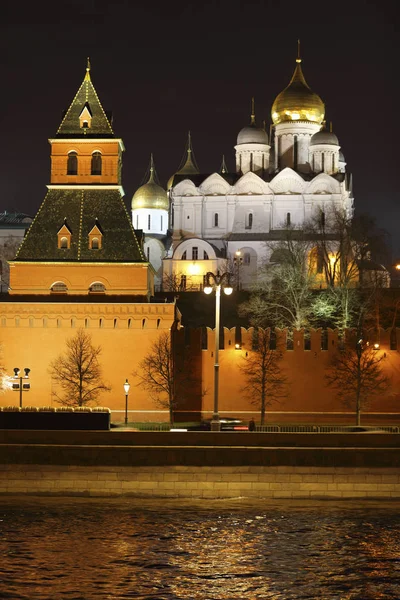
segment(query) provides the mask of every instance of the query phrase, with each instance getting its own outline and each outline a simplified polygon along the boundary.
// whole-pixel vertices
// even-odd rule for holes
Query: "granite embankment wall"
[[[215,498],[247,497],[258,498],[400,498],[400,434],[280,434],[195,432],[191,433],[107,432],[44,432],[0,431],[0,494],[21,494],[164,497]]]

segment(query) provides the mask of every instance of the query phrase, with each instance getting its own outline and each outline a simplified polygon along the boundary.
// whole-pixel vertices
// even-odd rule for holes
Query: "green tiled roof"
[[[56,137],[114,137],[114,133],[111,126],[111,122],[101,104],[91,80],[89,66],[88,68],[85,77],[77,93],[65,115],[57,132]],[[87,128],[81,128],[79,118],[86,105],[91,115],[91,126]]]
[[[74,190],[50,189],[47,194],[16,256],[16,261],[69,261],[92,262],[146,262],[133,228],[123,200],[118,190],[94,190],[78,189]],[[70,249],[58,249],[58,232],[66,220],[72,233]],[[89,249],[89,233],[96,223],[103,234],[101,249]]]

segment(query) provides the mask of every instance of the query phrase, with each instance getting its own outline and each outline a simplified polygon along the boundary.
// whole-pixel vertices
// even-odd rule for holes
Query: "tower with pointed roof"
[[[115,135],[111,123],[111,117],[103,108],[91,79],[89,60],[84,79],[64,116],[55,136],[49,140],[51,147],[51,175],[46,196],[11,266],[10,294],[52,294],[85,295],[102,292],[107,295],[135,295],[147,299],[153,294],[152,271],[133,228],[123,200],[123,189],[121,183],[121,168],[124,146],[122,140]]]

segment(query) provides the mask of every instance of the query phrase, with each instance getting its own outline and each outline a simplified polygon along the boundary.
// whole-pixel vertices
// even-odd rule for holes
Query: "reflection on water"
[[[80,599],[85,600],[135,598],[143,600],[214,599],[235,600],[260,599],[371,600],[400,598],[400,524],[397,503],[303,503],[299,502],[257,503],[226,501],[205,501],[203,505],[176,501],[98,500],[41,498],[21,499],[2,498],[0,502],[0,598],[35,600]]]

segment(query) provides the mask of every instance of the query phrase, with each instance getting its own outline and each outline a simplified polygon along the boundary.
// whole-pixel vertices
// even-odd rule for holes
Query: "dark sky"
[[[394,2],[348,1],[311,2],[236,0],[204,3],[111,1],[99,0],[61,0],[50,8],[43,2],[3,2],[0,29],[0,57],[2,90],[0,96],[1,133],[0,210],[15,208],[34,215],[46,192],[50,168],[48,138],[54,135],[61,120],[62,111],[69,106],[84,76],[87,56],[92,60],[92,79],[104,108],[113,110],[115,131],[125,142],[123,181],[127,202],[142,182],[152,151],[160,181],[164,186],[181,161],[189,128],[192,133],[194,151],[201,173],[218,171],[224,153],[230,170],[234,170],[234,147],[239,130],[249,122],[251,97],[255,95],[257,120],[270,122],[270,111],[274,98],[288,83],[295,66],[297,39],[301,39],[304,74],[309,85],[326,103],[328,121],[332,122],[353,177],[357,212],[369,212],[390,232],[395,256],[400,258],[399,216],[399,124],[398,105],[399,37]]]

